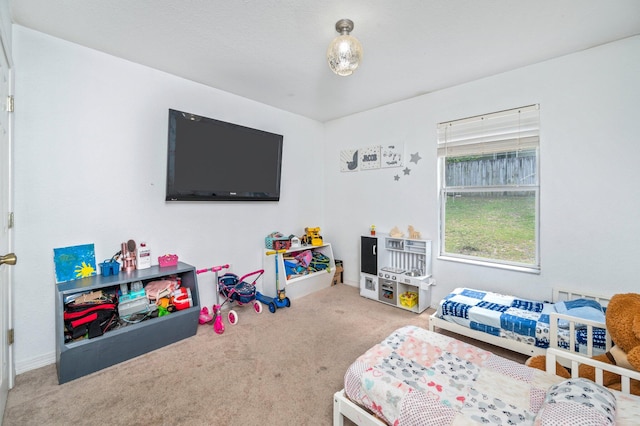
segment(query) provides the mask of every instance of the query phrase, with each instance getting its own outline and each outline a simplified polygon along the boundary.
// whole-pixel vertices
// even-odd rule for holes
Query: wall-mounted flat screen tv
[[[281,169],[283,141],[284,136],[185,112],[169,109],[168,144],[168,159],[166,197],[166,201],[278,201],[280,197]]]

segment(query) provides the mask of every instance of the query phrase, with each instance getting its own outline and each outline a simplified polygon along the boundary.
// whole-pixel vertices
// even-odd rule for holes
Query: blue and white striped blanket
[[[590,301],[578,302],[573,305],[569,302],[552,303],[522,299],[512,296],[466,288],[457,288],[440,302],[437,312],[437,316],[448,321],[476,330],[543,348],[549,347],[549,313],[554,312],[566,313],[570,314],[574,311],[587,311],[592,314],[581,318],[598,319],[598,313],[604,322],[603,309],[596,302]],[[594,348],[604,352],[606,334],[604,329],[594,329]],[[578,347],[573,349],[583,353],[586,349],[586,329],[578,327],[577,333]],[[569,329],[561,329],[559,337],[559,346],[568,350],[569,342]]]

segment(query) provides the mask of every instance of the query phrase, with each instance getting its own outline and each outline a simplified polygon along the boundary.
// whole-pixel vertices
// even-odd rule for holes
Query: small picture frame
[[[403,167],[404,163],[404,158],[403,154],[404,148],[404,144],[400,143],[400,144],[387,145],[382,147],[381,152],[381,167],[384,168],[399,167]]]
[[[340,153],[340,170],[343,172],[349,172],[358,171],[359,167],[358,160],[359,160],[358,155],[358,149],[349,149],[347,150],[342,150]]]
[[[95,251],[94,244],[85,244],[81,245],[58,248],[54,248],[54,260],[56,283],[60,283],[92,276],[97,274],[96,268]]]
[[[360,166],[361,170],[365,170],[380,169],[380,145],[377,146],[371,146],[360,150]]]

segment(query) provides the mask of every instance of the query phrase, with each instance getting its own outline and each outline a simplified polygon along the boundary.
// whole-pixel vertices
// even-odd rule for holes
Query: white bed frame
[[[622,393],[630,394],[630,380],[636,380],[640,381],[640,372],[630,370],[598,361],[585,356],[559,349],[553,348],[549,348],[546,352],[546,370],[555,374],[556,368],[556,360],[562,364],[567,364],[571,366],[572,376],[577,377],[579,364],[594,366],[595,370],[595,383],[602,384],[604,371],[612,372],[621,376],[622,384]],[[373,414],[352,401],[347,397],[342,389],[334,394],[333,401],[333,426],[344,426],[344,419],[345,417],[360,426],[386,426],[386,423],[379,419]]]
[[[347,418],[359,426],[386,426],[388,425],[373,414],[350,400],[342,389],[334,394],[333,401],[333,426],[344,426],[344,418]]]
[[[429,317],[429,331],[435,331],[436,327],[487,343],[529,356],[544,355],[547,353],[547,349],[534,346],[527,343],[492,335],[487,333],[475,330],[447,321],[436,316],[437,311]],[[587,352],[582,355],[589,356],[593,356],[593,350],[592,342],[593,334],[593,328],[606,328],[605,324],[599,322],[581,319],[567,315],[556,313],[550,313],[550,348],[557,348],[558,344],[558,319],[564,319],[570,322],[570,348],[575,347],[575,324],[577,323],[586,325],[588,337]],[[603,296],[563,289],[554,289],[552,303],[557,302],[585,298],[597,301],[603,306],[607,306],[610,298]],[[607,332],[606,345],[608,351],[611,346],[611,339]]]
[[[640,372],[605,363],[585,356],[563,350],[553,348],[549,348],[546,355],[546,371],[551,372],[555,372],[556,365],[556,361],[560,363],[570,365],[572,378],[577,378],[579,373],[578,368],[581,365],[589,365],[594,367],[595,371],[595,382],[599,384],[603,384],[603,375],[605,371],[617,374],[621,376],[621,392],[625,394],[630,394],[630,380],[635,380],[640,381]]]

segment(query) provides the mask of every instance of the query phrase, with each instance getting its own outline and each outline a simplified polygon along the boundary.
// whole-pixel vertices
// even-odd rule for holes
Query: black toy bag
[[[65,343],[79,338],[83,336],[90,338],[101,336],[107,331],[114,328],[118,325],[117,300],[115,294],[112,295],[106,294],[98,301],[83,303],[76,303],[74,302],[66,304],[63,316],[65,328]]]

